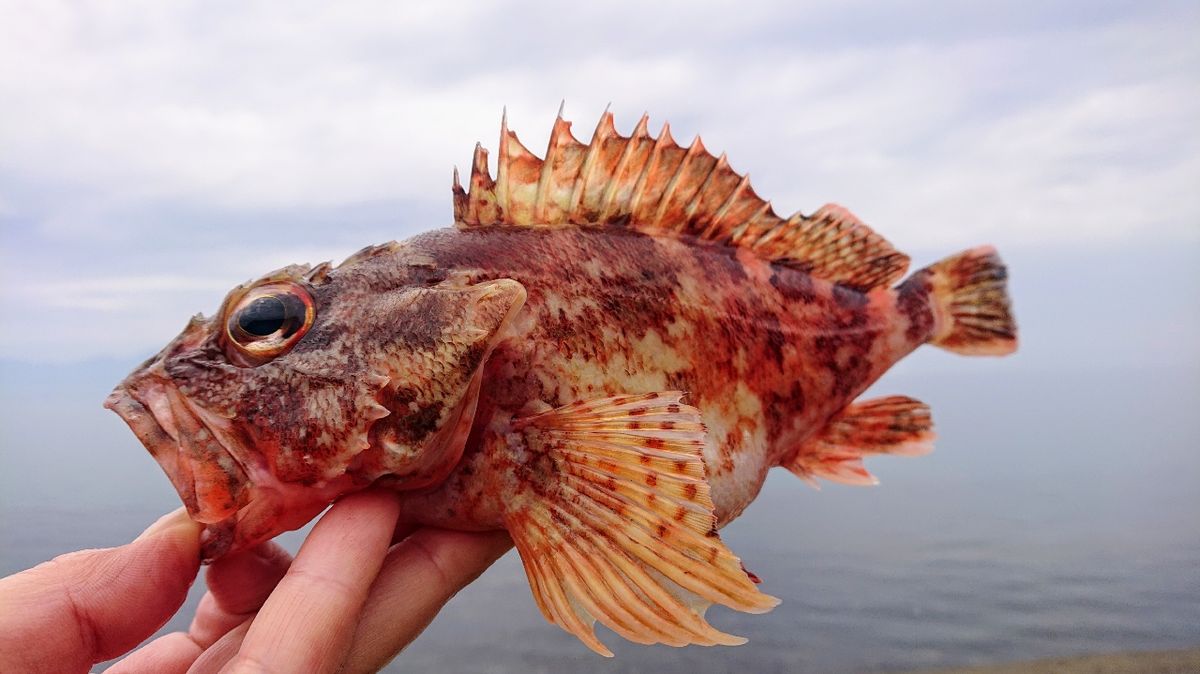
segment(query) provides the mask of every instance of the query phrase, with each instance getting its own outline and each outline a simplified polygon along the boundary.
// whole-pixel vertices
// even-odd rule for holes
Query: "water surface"
[[[869,465],[883,482],[875,489],[828,485],[818,492],[781,470],[772,475],[755,504],[723,533],[731,547],[784,604],[768,615],[754,616],[716,609],[709,613],[718,627],[750,638],[747,647],[678,649],[632,645],[601,629],[617,659],[604,662],[541,618],[529,594],[519,562],[512,552],[457,598],[393,666],[396,671],[547,672],[569,669],[626,672],[812,671],[829,672],[890,671],[1120,650],[1173,648],[1200,645],[1200,414],[1200,373],[1193,369],[1031,372],[1003,366],[1006,361],[965,361],[962,368],[936,375],[899,367],[871,393],[905,393],[932,404],[939,434],[938,450],[925,458],[878,458]],[[5,378],[40,381],[18,392],[6,386],[0,408],[0,527],[0,573],[7,574],[71,549],[122,543],[178,502],[167,481],[116,416],[98,407],[106,391],[133,363],[102,362],[68,367],[39,366],[34,378],[25,366],[6,365]],[[183,629],[202,588],[197,586],[182,614],[166,629]]]

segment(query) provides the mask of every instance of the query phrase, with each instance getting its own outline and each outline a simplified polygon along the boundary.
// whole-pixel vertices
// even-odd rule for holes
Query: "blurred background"
[[[546,671],[897,671],[1055,656],[1200,646],[1200,40],[1200,6],[1193,2],[923,2],[738,3],[510,3],[0,2],[0,576],[70,550],[123,543],[179,502],[166,478],[119,419],[99,406],[114,383],[178,332],[193,312],[212,312],[232,285],[288,263],[338,260],[361,247],[450,225],[450,168],[468,166],[475,141],[495,149],[502,106],[526,145],[540,154],[561,100],[582,141],[610,102],[623,134],[648,110],[653,130],[667,118],[681,142],[699,133],[784,214],[842,202],[913,258],[915,268],[978,243],[995,243],[1009,264],[1022,350],[1006,360],[968,359],[924,348],[890,372],[872,392],[911,394],[933,406],[939,449],[929,457],[872,461],[880,487],[811,489],[783,471],[724,536],[783,605],[767,616],[710,613],[718,627],[751,638],[744,648],[639,647],[603,633],[618,658],[605,662],[541,619],[513,553],[460,595],[393,668],[469,672]]]

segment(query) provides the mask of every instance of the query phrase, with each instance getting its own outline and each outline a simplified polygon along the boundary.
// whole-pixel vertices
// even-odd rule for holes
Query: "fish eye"
[[[316,316],[311,297],[303,288],[291,283],[274,283],[252,289],[243,296],[229,313],[226,325],[227,354],[234,363],[246,367],[260,365],[287,352],[306,332]]]
[[[293,332],[299,316],[290,315],[287,305],[276,295],[266,295],[257,298],[236,314],[237,327],[247,335],[254,337],[267,337],[288,325],[288,332]]]

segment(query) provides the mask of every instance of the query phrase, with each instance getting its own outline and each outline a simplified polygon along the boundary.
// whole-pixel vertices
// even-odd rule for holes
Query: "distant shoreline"
[[[1132,652],[1090,655],[958,668],[923,670],[909,674],[1109,674],[1188,674],[1200,672],[1200,647],[1183,650]]]

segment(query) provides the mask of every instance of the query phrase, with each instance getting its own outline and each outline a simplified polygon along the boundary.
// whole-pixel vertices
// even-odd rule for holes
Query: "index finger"
[[[421,528],[390,551],[374,584],[357,626],[352,647],[342,668],[343,674],[378,671],[423,631],[447,602],[462,588],[473,581],[513,546],[507,531],[468,532]]]
[[[313,529],[288,571],[255,618],[238,653],[225,671],[289,671],[326,672],[335,670],[344,658],[369,589],[387,552],[399,513],[399,501],[395,495],[387,492],[362,492],[347,497],[335,504]]]

